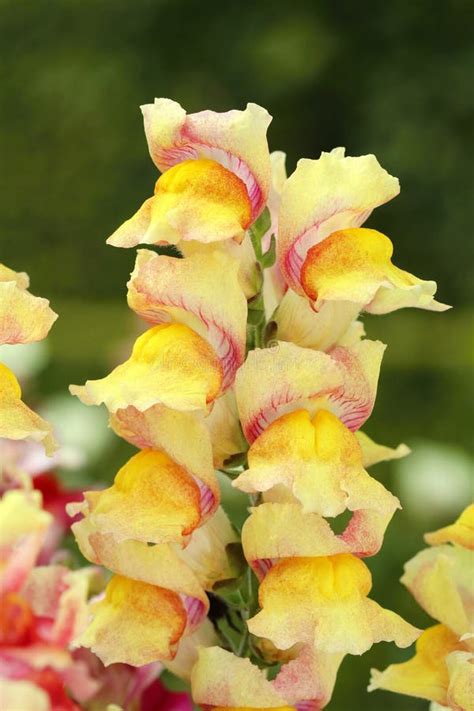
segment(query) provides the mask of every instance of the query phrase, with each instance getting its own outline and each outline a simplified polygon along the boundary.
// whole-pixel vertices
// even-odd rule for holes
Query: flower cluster
[[[159,659],[184,678],[191,676],[193,700],[205,709],[322,709],[330,700],[338,668],[345,654],[361,654],[382,639],[406,648],[418,637],[419,631],[369,598],[371,575],[362,558],[376,554],[399,501],[365,470],[373,463],[407,454],[404,444],[395,449],[376,444],[361,429],[373,410],[384,344],[366,339],[360,313],[382,314],[410,306],[441,312],[448,307],[433,300],[437,284],[413,276],[392,264],[392,243],[383,233],[361,227],[374,208],[397,196],[400,184],[381,167],[374,156],[347,157],[339,147],[315,160],[302,160],[287,180],[283,153],[269,154],[266,132],[271,118],[263,108],[249,103],[245,111],[186,113],[180,105],[164,98],[142,108],[150,156],[160,172],[153,195],[107,241],[114,246],[158,245],[158,250],[139,249],[128,287],[128,304],[149,326],[135,342],[130,357],[104,378],[70,388],[86,405],[106,405],[114,431],[141,450],[118,472],[110,489],[87,492],[82,503],[69,508],[83,517],[73,528],[84,556],[114,572],[103,597],[90,606],[91,623],[78,642],[92,649],[104,661],[143,665]],[[252,508],[240,534],[247,567],[243,574],[236,561],[239,538],[221,508],[216,468],[231,478],[235,487],[249,494]],[[342,514],[350,519],[341,534],[329,523]]]
[[[416,643],[416,655],[407,662],[392,665],[382,672],[373,669],[370,690],[383,689],[426,699],[432,701],[432,711],[447,709],[454,711],[474,711],[474,623],[472,617],[474,602],[473,552],[474,548],[474,505],[470,505],[461,515],[455,523],[437,531],[425,535],[425,541],[433,547],[422,551],[406,564],[404,574],[401,580],[425,611],[439,623],[425,630]]]

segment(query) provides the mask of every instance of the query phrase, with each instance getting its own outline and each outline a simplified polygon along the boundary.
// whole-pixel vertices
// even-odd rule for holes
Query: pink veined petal
[[[230,111],[223,113],[204,111],[187,115],[180,105],[168,99],[155,99],[155,103],[142,106],[146,133],[151,157],[159,169],[163,172],[184,160],[206,158],[216,161],[238,176],[244,182],[252,207],[252,221],[258,217],[267,199],[270,179],[270,161],[266,137],[266,131],[271,119],[265,109],[254,104],[248,104],[245,111]]]

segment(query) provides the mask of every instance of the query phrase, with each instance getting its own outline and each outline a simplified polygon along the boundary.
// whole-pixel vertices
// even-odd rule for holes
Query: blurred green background
[[[125,284],[134,261],[133,251],[105,247],[105,239],[150,194],[157,175],[146,148],[138,105],[164,95],[178,100],[189,110],[243,108],[248,100],[260,103],[275,117],[269,132],[271,148],[286,150],[290,171],[300,156],[315,157],[337,145],[346,145],[349,154],[375,153],[384,167],[401,179],[402,195],[372,216],[368,224],[387,233],[395,243],[397,264],[422,277],[438,280],[440,300],[453,304],[456,310],[440,315],[415,310],[366,321],[367,333],[388,343],[375,411],[366,430],[387,445],[405,441],[415,449],[411,458],[395,466],[379,466],[375,473],[402,498],[403,508],[390,527],[383,551],[369,564],[374,574],[374,597],[420,626],[430,623],[398,582],[403,562],[423,546],[421,532],[447,522],[467,503],[472,485],[472,292],[472,143],[472,3],[466,0],[366,2],[339,1],[203,2],[185,0],[1,0],[0,22],[2,63],[1,100],[1,151],[4,177],[0,193],[1,261],[30,274],[33,293],[49,297],[60,317],[49,338],[41,372],[29,380],[28,401],[39,401],[59,424],[71,417],[67,385],[102,375],[123,356],[137,326],[125,303]],[[365,694],[369,668],[405,658],[408,654],[383,643],[361,658],[345,658],[330,711],[352,708],[416,711],[429,704],[380,692]],[[130,450],[111,436],[105,440],[105,418],[86,425],[76,407],[69,437],[89,450],[85,467],[64,476],[71,482],[109,481]]]

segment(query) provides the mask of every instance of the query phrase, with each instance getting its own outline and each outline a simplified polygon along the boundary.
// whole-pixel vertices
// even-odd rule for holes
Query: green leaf
[[[274,265],[276,258],[276,239],[274,233],[271,237],[270,246],[266,253],[260,258],[260,263],[264,269],[269,268]]]

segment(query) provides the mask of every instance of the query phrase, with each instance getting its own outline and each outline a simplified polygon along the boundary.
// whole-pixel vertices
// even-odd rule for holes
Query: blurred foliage
[[[180,101],[188,110],[242,108],[248,100],[263,104],[275,117],[269,133],[271,148],[287,150],[289,171],[300,156],[313,157],[342,143],[352,155],[374,152],[384,167],[401,179],[402,195],[372,216],[368,224],[385,232],[394,240],[397,263],[422,277],[439,281],[440,299],[457,307],[444,315],[406,311],[366,322],[368,335],[388,342],[375,413],[367,429],[372,436],[388,444],[419,439],[437,441],[465,451],[472,446],[472,273],[472,144],[472,4],[469,0],[368,2],[302,0],[247,3],[183,0],[0,0],[0,24],[2,65],[0,134],[4,179],[0,195],[1,259],[15,269],[29,271],[34,293],[50,297],[61,317],[51,332],[51,361],[30,392],[30,401],[66,390],[68,384],[99,376],[120,359],[140,327],[125,306],[125,284],[134,260],[133,252],[106,247],[104,239],[150,195],[157,173],[148,157],[138,105],[166,95]],[[438,514],[420,519],[406,510],[396,515],[381,553],[369,563],[374,575],[374,597],[419,625],[430,623],[398,582],[403,562],[423,546],[421,533],[428,519],[433,526],[446,522]],[[330,710],[354,708],[414,711],[428,708],[426,703],[381,693],[365,695],[369,666],[380,667],[409,655],[383,643],[361,658],[345,659]],[[90,465],[81,480],[109,481],[132,448],[118,443]],[[245,499],[235,499],[226,489],[224,501],[237,520],[244,514]],[[383,482],[397,490],[396,467],[382,466],[376,471]]]

